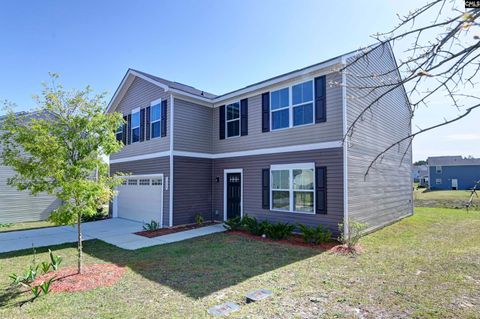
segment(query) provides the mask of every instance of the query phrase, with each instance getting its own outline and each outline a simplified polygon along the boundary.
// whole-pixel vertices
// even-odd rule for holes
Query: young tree
[[[58,75],[51,74],[52,84],[45,87],[41,95],[35,98],[39,107],[32,113],[15,114],[11,109],[1,125],[0,146],[2,146],[0,157],[4,164],[13,168],[17,175],[8,180],[9,184],[21,190],[28,190],[34,195],[40,192],[46,192],[55,196],[61,200],[61,206],[51,213],[50,219],[57,225],[77,224],[78,236],[78,273],[82,273],[82,240],[81,223],[82,217],[95,215],[98,207],[110,201],[114,195],[114,187],[119,184],[119,178],[107,176],[107,164],[101,157],[121,150],[122,144],[116,138],[114,132],[124,121],[119,113],[105,114],[104,94],[91,96],[92,90],[88,87],[79,91],[65,91],[62,86],[54,84]]]

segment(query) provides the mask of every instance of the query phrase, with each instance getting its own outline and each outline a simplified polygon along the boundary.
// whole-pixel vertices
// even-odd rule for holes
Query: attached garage
[[[113,217],[117,217],[146,223],[153,220],[163,225],[163,174],[156,175],[145,175],[125,176],[122,185],[117,187],[118,194],[115,198],[113,204]]]
[[[7,184],[7,180],[15,175],[13,169],[7,166],[0,165],[0,224],[21,222],[46,220],[49,216],[52,210],[56,209],[61,202],[53,196],[46,194],[39,194],[35,196],[32,196],[29,191],[20,191],[13,187]]]

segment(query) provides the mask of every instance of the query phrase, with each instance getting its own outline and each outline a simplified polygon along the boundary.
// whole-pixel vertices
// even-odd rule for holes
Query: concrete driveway
[[[224,231],[223,226],[219,224],[175,233],[154,238],[148,238],[132,234],[143,229],[143,224],[139,222],[118,218],[82,223],[82,234],[84,240],[95,239],[99,239],[106,242],[121,248],[131,250],[174,242],[196,237]],[[25,249],[36,247],[40,247],[75,242],[77,241],[77,236],[76,227],[66,226],[60,226],[40,229],[24,230],[0,233],[0,253]]]

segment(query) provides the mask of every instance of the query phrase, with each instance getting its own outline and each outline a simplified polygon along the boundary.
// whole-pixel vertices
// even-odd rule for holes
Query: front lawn
[[[0,232],[22,230],[38,228],[50,227],[55,226],[52,222],[48,221],[33,221],[31,222],[22,222],[16,223],[0,224]]]
[[[85,241],[85,260],[86,264],[101,263],[114,263],[127,267],[126,273],[114,286],[74,293],[51,293],[21,307],[15,306],[16,302],[27,299],[28,295],[16,295],[5,289],[0,291],[0,318],[44,318],[54,316],[58,318],[195,318],[208,317],[206,311],[208,307],[228,301],[241,304],[241,310],[230,317],[340,318],[480,318],[480,213],[445,209],[418,208],[415,215],[365,237],[361,241],[365,253],[354,258],[310,249],[249,240],[243,237],[225,234],[216,234],[177,243],[131,251],[123,250],[99,241]],[[0,287],[8,287],[8,273],[22,271],[32,260],[31,250],[0,255]],[[259,288],[273,289],[274,296],[258,303],[244,304],[244,294]],[[53,247],[56,253],[64,257],[63,267],[76,265],[74,244]],[[47,259],[46,249],[37,249],[37,260]]]

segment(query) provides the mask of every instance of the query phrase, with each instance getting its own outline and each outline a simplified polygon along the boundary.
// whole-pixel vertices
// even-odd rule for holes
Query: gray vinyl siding
[[[285,146],[333,141],[337,141],[342,139],[342,90],[339,86],[329,85],[330,82],[341,81],[341,76],[336,73],[327,74],[327,122],[262,133],[262,115],[261,94],[272,89],[267,88],[255,96],[248,98],[248,135],[222,140],[219,139],[219,108],[214,108],[213,125],[213,149],[214,153],[231,152]],[[294,79],[276,88],[281,88],[286,87],[304,80],[313,79],[314,75],[310,77],[305,77]]]
[[[53,196],[42,193],[35,196],[32,196],[29,191],[20,191],[11,186],[7,185],[7,179],[13,177],[15,174],[13,170],[9,167],[0,165],[0,224],[5,223],[12,223],[30,221],[35,221],[46,220],[49,216],[52,210],[56,209],[61,202]]]
[[[195,214],[200,213],[206,222],[215,218],[212,214],[212,160],[210,159],[175,156],[174,159],[174,201],[173,205],[174,209],[173,224],[174,226],[178,225],[195,223]]]
[[[175,97],[174,104],[174,150],[196,152],[207,153],[211,153],[213,149],[212,130],[213,109],[209,107],[204,106],[176,98]]]
[[[169,202],[170,194],[169,190],[165,190],[166,185],[165,181],[168,176],[169,178],[170,166],[169,157],[168,156],[164,157],[161,157],[149,159],[110,164],[110,174],[112,175],[116,173],[122,173],[134,175],[151,174],[163,174],[164,181],[163,190],[163,226],[168,226],[169,220]]]
[[[170,107],[170,94],[159,87],[149,82],[137,77],[134,80],[117,107],[114,111],[119,112],[125,115],[131,114],[132,109],[149,107],[151,102],[160,98],[163,100],[167,99],[167,136],[146,141],[134,143],[129,145],[125,145],[121,151],[110,156],[111,160],[122,158],[158,152],[169,150],[170,144],[169,136],[170,134],[170,116],[171,112]]]
[[[412,155],[407,142],[403,143],[399,147],[395,147],[386,154],[381,161],[376,163],[365,179],[365,174],[368,166],[375,156],[392,144],[409,134],[411,130],[411,124],[410,109],[402,88],[398,88],[390,93],[371,109],[355,127],[347,152],[348,174],[348,204],[349,216],[353,219],[368,223],[370,229],[374,229],[390,223],[413,213],[411,165]],[[382,83],[380,78],[360,78],[355,76],[347,75],[347,122],[349,127],[358,115],[371,101],[382,93],[382,89],[365,97],[365,91],[357,88]],[[394,58],[388,47],[383,50],[380,46],[372,52],[367,61],[362,60],[348,70],[350,74],[361,75],[380,74],[395,68]],[[406,149],[406,155],[402,163],[402,157]]]
[[[332,149],[276,154],[217,159],[213,163],[213,208],[216,219],[223,220],[224,209],[224,169],[243,169],[243,213],[262,220],[265,219],[273,222],[304,223],[308,225],[315,225],[322,224],[329,227],[333,232],[337,233],[338,225],[343,219],[343,152],[341,147]],[[307,163],[313,162],[318,166],[327,166],[327,214],[307,214],[271,211],[262,209],[262,169],[267,168],[274,164]],[[219,182],[214,181],[219,177]]]

